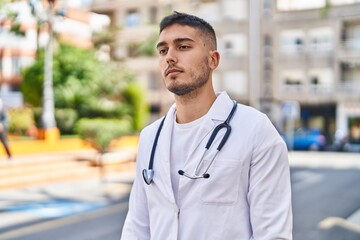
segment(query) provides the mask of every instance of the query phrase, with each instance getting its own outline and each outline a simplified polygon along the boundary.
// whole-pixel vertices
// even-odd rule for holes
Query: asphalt
[[[131,171],[123,172],[125,171],[108,175],[102,179],[88,179],[49,184],[38,186],[29,187],[0,191],[0,237],[10,231],[36,223],[52,219],[61,218],[98,209],[118,203],[128,196],[135,174]],[[340,153],[318,152],[289,152],[289,160],[291,167],[301,167],[353,168],[360,169],[360,153]],[[40,155],[29,154],[20,157],[23,158],[39,157]],[[352,217],[358,221],[358,226],[360,226],[360,210],[357,215]],[[122,155],[127,154],[126,152],[117,152],[115,156]],[[63,153],[52,153],[54,157],[58,154],[65,154]],[[67,152],[67,155],[71,156],[72,152]],[[72,154],[79,154],[79,152],[75,152]],[[49,158],[49,153],[45,155]]]

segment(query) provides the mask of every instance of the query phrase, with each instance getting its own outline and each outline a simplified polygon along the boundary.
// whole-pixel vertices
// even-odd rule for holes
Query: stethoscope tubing
[[[154,144],[153,144],[150,158],[149,163],[148,169],[153,169],[153,165],[154,159],[155,154],[157,145],[161,130],[162,130],[163,125],[166,118],[166,115],[165,115],[162,120],[159,126],[154,140]]]
[[[234,100],[232,109],[227,118],[224,122],[216,126],[211,135],[205,147],[205,150],[195,170],[193,176],[188,174],[182,170],[179,170],[178,173],[183,176],[185,176],[191,179],[208,178],[211,176],[207,172],[211,166],[214,160],[218,153],[222,148],[225,144],[229,137],[231,132],[230,122],[237,108],[237,104]],[[166,116],[164,116],[158,128],[153,144],[149,162],[148,169],[143,169],[143,177],[146,184],[150,185],[152,182],[154,174],[153,167],[154,162],[154,158],[159,137],[165,120]],[[216,153],[211,160],[209,164],[205,170],[203,174],[198,174],[199,168],[204,160],[205,153],[208,151],[217,135],[221,129],[226,128],[226,131],[222,139],[217,148],[217,152]]]

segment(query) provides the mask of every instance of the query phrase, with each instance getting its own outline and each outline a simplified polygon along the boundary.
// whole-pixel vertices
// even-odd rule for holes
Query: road
[[[313,168],[297,166],[291,168],[291,173],[293,197],[294,231],[294,240],[360,240],[360,210],[356,216],[355,212],[360,208],[360,168],[345,169],[333,168]],[[25,240],[89,240],[93,239],[110,240],[118,240],[127,211],[127,197],[115,204],[99,210],[84,213],[65,218],[45,222],[15,230],[8,233],[7,238],[0,234],[0,239]]]
[[[356,231],[349,229],[348,218],[360,208],[360,169],[313,169],[312,168],[291,168],[293,199],[294,231],[294,240],[360,240],[360,221]]]
[[[119,240],[121,234],[122,226],[124,222],[128,207],[128,196],[116,203],[116,204],[97,210],[75,215],[69,217],[51,220],[34,224],[7,232],[0,235],[1,240],[9,239],[14,240]]]

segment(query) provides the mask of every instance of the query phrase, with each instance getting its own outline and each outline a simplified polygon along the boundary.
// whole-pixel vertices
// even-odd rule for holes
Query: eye
[[[179,46],[180,51],[181,50],[185,50],[190,48],[190,46],[186,45],[183,45]]]
[[[168,49],[159,49],[158,51],[159,55],[162,55],[166,54],[167,50]]]

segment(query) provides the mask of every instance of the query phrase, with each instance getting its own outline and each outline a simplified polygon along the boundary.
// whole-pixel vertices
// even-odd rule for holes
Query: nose
[[[170,48],[169,48],[166,55],[166,61],[168,64],[172,64],[177,62],[177,59],[175,50],[174,50]]]

